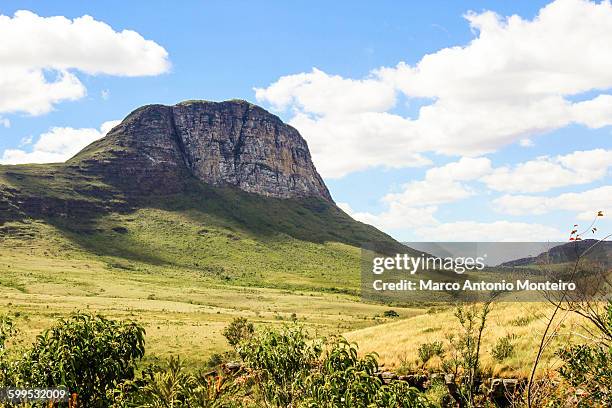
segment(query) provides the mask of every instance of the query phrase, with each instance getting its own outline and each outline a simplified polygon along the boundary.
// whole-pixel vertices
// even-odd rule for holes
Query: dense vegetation
[[[427,407],[459,405],[465,407],[495,406],[502,401],[509,401],[516,406],[526,405],[525,389],[515,389],[511,395],[500,397],[486,392],[481,383],[486,372],[479,361],[482,331],[486,328],[488,309],[487,304],[458,306],[455,313],[461,328],[453,342],[444,366],[445,380],[431,379],[427,392],[411,387],[407,381],[396,379],[383,381],[376,354],[359,354],[357,347],[341,337],[311,338],[299,323],[286,324],[276,330],[267,326],[257,330],[245,319],[237,319],[225,329],[225,334],[235,351],[224,356],[209,370],[186,370],[179,357],[173,357],[163,366],[146,364],[135,370],[145,351],[143,328],[133,322],[111,320],[101,316],[81,313],[58,321],[53,327],[39,335],[32,345],[22,346],[12,342],[16,329],[9,317],[0,318],[0,386],[37,387],[64,387],[78,395],[70,404],[85,407],[341,407]],[[533,406],[609,406],[612,401],[612,349],[605,340],[591,345],[567,345],[556,352],[566,364],[559,368],[556,378],[539,380]],[[421,347],[423,359],[430,358],[432,353],[443,357],[445,352],[438,343]],[[606,330],[612,329],[612,301],[605,308]]]

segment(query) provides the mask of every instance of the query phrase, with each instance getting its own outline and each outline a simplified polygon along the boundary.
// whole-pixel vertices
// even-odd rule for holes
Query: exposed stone
[[[517,392],[520,384],[518,379],[509,379],[495,378],[491,379],[489,391],[489,399],[493,402],[498,406],[502,407],[511,406],[513,398]]]
[[[398,375],[393,372],[387,371],[384,371],[376,373],[379,378],[383,381],[383,383],[387,384],[394,380],[398,379]]]
[[[186,174],[192,175],[205,182],[216,186],[231,185],[251,193],[280,198],[318,197],[331,202],[331,197],[320,176],[313,165],[307,144],[298,131],[263,109],[244,101],[211,102],[201,101],[188,101],[173,106],[153,105],[144,106],[133,112],[104,138],[90,145],[69,162],[76,170],[100,172],[116,184],[126,183],[150,192],[165,192],[170,193],[180,191]]]

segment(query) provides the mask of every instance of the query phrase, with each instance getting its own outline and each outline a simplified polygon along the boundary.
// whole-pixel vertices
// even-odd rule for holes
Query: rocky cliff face
[[[228,185],[235,186],[245,191],[271,197],[284,198],[317,197],[332,202],[331,196],[312,162],[307,144],[298,131],[263,109],[244,101],[211,102],[201,101],[188,101],[173,106],[155,105],[144,106],[133,112],[104,138],[92,144],[68,162],[71,168],[84,172],[96,172],[117,183],[128,184],[143,191],[158,192],[178,192],[186,175],[192,175],[205,182],[217,186]]]

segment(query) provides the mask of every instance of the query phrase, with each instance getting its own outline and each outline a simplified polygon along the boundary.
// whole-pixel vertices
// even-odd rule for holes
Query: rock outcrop
[[[135,110],[120,124],[111,130],[105,138],[93,143],[68,162],[71,168],[81,172],[92,172],[100,174],[117,185],[123,184],[149,192],[173,193],[179,192],[187,174],[215,186],[235,186],[245,191],[270,197],[283,198],[317,197],[332,202],[330,194],[312,162],[307,144],[298,131],[263,109],[244,101],[235,100],[223,102],[189,101],[172,106],[158,105],[148,105]]]

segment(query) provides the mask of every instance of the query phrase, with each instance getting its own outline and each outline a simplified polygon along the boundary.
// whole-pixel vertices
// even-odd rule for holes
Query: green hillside
[[[47,165],[0,166],[0,311],[15,314],[26,338],[48,326],[52,320],[76,310],[94,310],[116,317],[137,319],[147,327],[151,359],[178,352],[194,364],[207,360],[211,353],[223,351],[227,347],[220,333],[227,323],[237,316],[246,316],[257,322],[278,323],[297,318],[319,333],[337,333],[383,322],[384,306],[359,303],[360,242],[385,241],[391,247],[400,245],[373,227],[354,221],[332,203],[316,199],[274,199],[246,193],[234,188],[214,188],[194,179],[188,179],[183,193],[168,195],[132,195],[97,177],[60,164]],[[403,316],[413,315],[416,311],[398,308]]]
[[[135,268],[155,270],[164,269],[185,269],[211,279],[251,286],[282,287],[336,288],[345,291],[354,291],[358,287],[359,247],[363,242],[385,241],[394,246],[400,246],[389,237],[372,227],[355,221],[331,203],[317,199],[274,199],[246,193],[234,188],[214,188],[192,178],[182,193],[162,196],[154,195],[131,196],[91,176],[83,176],[62,165],[0,166],[0,191],[4,191],[4,200],[11,206],[20,206],[19,210],[5,211],[3,216],[5,225],[0,227],[0,236],[5,245],[20,237],[36,236],[36,226],[42,223],[53,227],[53,233],[73,244],[75,249],[102,259],[112,258]]]

